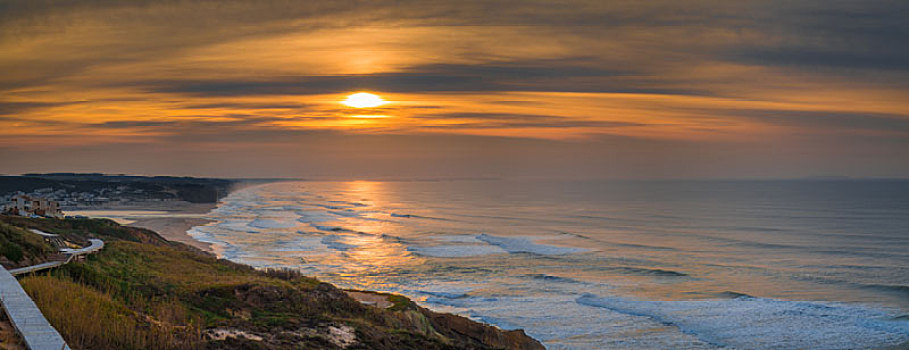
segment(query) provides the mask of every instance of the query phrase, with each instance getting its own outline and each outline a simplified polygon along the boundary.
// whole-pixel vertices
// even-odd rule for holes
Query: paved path
[[[62,251],[68,258],[64,261],[56,261],[10,270],[0,267],[0,302],[11,323],[18,332],[29,350],[66,350],[70,349],[57,330],[53,328],[43,315],[40,310],[26,293],[13,275],[31,272],[58,266],[68,263],[75,257],[86,254],[97,252],[103,248],[104,242],[97,239],[89,239],[91,244],[87,247],[79,249],[67,249]]]

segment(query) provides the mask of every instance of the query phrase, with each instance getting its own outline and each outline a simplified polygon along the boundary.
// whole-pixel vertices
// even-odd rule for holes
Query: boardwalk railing
[[[33,272],[66,264],[76,257],[82,255],[96,252],[104,248],[104,242],[97,239],[90,239],[90,245],[86,248],[61,250],[68,258],[63,261],[56,261],[10,270],[0,267],[0,303],[13,326],[17,330],[28,349],[33,350],[66,350],[70,349],[59,333],[46,319],[36,305],[26,293],[13,275]]]
[[[70,262],[74,258],[79,256],[96,252],[100,250],[104,247],[104,241],[97,239],[90,239],[90,246],[78,249],[68,249],[60,250],[67,256],[67,260],[57,261],[53,261],[35,265],[9,270],[12,275],[16,275],[34,272],[49,268],[60,266]]]

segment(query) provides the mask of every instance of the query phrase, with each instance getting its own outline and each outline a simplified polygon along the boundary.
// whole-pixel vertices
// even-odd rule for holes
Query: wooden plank
[[[96,252],[104,248],[104,242],[97,239],[90,239],[90,246],[79,249],[71,249],[64,252],[68,257],[65,261],[54,261],[17,269],[10,270],[0,267],[0,302],[12,325],[17,331],[28,349],[33,350],[66,350],[70,349],[59,333],[46,319],[36,305],[24,290],[13,275],[32,272],[62,265],[67,263],[77,256]]]
[[[0,268],[0,302],[11,323],[20,335],[27,348],[33,350],[66,350],[70,349],[56,329],[48,322],[36,305],[22,288],[14,276],[4,268]]]

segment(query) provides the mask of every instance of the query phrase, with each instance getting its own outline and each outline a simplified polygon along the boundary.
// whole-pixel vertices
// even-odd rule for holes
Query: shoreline
[[[165,239],[169,241],[179,242],[196,248],[208,253],[215,253],[212,244],[196,240],[187,232],[194,227],[216,222],[206,217],[211,210],[216,208],[219,203],[160,202],[141,202],[128,205],[110,205],[97,207],[79,208],[74,208],[63,210],[68,215],[82,215],[94,218],[103,218],[110,219],[122,225],[148,229],[157,233]]]

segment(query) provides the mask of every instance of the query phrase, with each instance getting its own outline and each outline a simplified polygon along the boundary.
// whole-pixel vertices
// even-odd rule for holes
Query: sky
[[[0,0],[0,173],[71,171],[228,177],[405,178],[470,177],[649,178],[782,178],[821,176],[909,177],[909,1],[509,1],[286,1],[282,0],[222,1]],[[357,108],[340,103],[357,91],[373,93],[388,102],[379,107]]]

